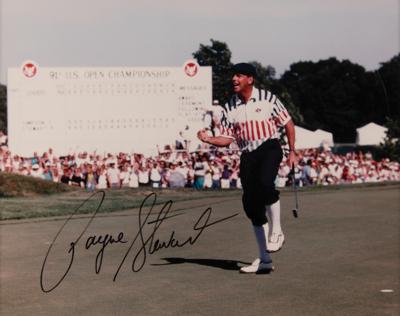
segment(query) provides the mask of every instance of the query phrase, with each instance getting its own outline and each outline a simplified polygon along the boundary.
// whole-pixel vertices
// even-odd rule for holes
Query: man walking
[[[198,132],[198,138],[203,142],[222,147],[228,146],[235,140],[241,151],[240,168],[240,177],[243,189],[243,207],[247,216],[251,221],[253,226],[259,251],[259,257],[250,265],[239,269],[243,273],[268,273],[273,270],[272,261],[269,252],[279,251],[284,243],[284,235],[281,228],[280,219],[280,209],[279,192],[275,188],[275,181],[283,155],[279,141],[278,126],[284,126],[290,149],[288,160],[289,166],[296,165],[295,144],[295,135],[294,124],[288,112],[278,98],[270,92],[258,89],[254,87],[256,71],[252,65],[247,63],[240,63],[233,66],[232,84],[234,94],[225,106],[220,124],[221,134],[217,136],[210,136],[205,129]]]

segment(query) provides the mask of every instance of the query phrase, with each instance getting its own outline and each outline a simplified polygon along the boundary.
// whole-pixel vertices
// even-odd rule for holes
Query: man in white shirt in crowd
[[[107,171],[107,178],[109,185],[110,188],[120,188],[120,170],[119,170],[114,162],[112,162],[111,161],[110,166]]]

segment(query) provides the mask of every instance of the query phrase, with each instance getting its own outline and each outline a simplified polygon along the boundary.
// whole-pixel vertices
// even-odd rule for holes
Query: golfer
[[[280,143],[278,130],[279,126],[283,125],[288,139],[289,151],[288,162],[290,166],[298,164],[295,152],[295,135],[294,124],[288,112],[278,98],[269,91],[261,90],[254,87],[256,71],[252,65],[247,63],[240,63],[233,66],[232,76],[233,94],[230,100],[225,105],[220,124],[221,132],[219,136],[213,136],[205,129],[198,131],[198,138],[206,143],[221,147],[229,146],[235,140],[241,151],[240,166],[240,177],[243,189],[243,207],[247,216],[251,221],[253,226],[259,251],[259,256],[251,265],[240,268],[241,273],[268,273],[274,269],[269,252],[278,251],[283,245],[285,238],[281,228],[279,192],[275,188],[275,181],[283,155]]]

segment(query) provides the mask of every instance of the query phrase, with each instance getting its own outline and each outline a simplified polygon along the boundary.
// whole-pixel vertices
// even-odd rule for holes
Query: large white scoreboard
[[[186,137],[194,139],[198,129],[202,127],[203,109],[212,103],[212,80],[211,67],[201,67],[193,61],[187,61],[183,67],[154,67],[56,68],[40,67],[32,62],[26,62],[21,68],[9,68],[8,73],[8,122],[9,146],[12,153],[30,157],[34,152],[40,154],[52,147],[57,154],[66,154],[83,151],[94,152],[139,152],[147,154],[156,152],[157,146],[162,147],[167,144],[174,144],[179,132],[185,130]]]

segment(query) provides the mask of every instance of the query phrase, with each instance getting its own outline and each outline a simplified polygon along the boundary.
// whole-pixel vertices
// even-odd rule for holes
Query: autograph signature
[[[155,220],[149,220],[150,215],[154,215],[153,209],[156,204],[157,198],[156,193],[151,193],[145,197],[139,209],[138,218],[138,231],[131,242],[114,274],[113,281],[115,282],[120,271],[135,245],[140,248],[134,253],[131,268],[133,272],[139,272],[145,265],[148,255],[151,255],[162,249],[182,247],[195,244],[205,229],[214,225],[230,219],[238,215],[238,213],[217,220],[211,221],[212,208],[208,207],[198,218],[193,227],[193,235],[188,236],[185,240],[180,240],[175,237],[175,231],[170,232],[168,240],[160,240],[156,235],[164,221],[184,214],[170,214],[173,203],[171,200],[166,202],[161,208],[157,215]],[[50,245],[43,262],[40,275],[40,284],[42,292],[49,293],[59,286],[68,274],[72,267],[75,256],[76,247],[100,209],[104,201],[106,195],[104,191],[98,191],[93,194],[86,200],[68,217],[59,230]],[[68,262],[66,270],[54,285],[48,287],[44,285],[46,263],[52,251],[53,246],[71,219],[77,212],[81,208],[88,202],[96,197],[99,194],[99,201],[92,215],[83,230],[75,240],[71,242],[68,251]],[[92,235],[86,238],[85,249],[87,250],[95,246],[100,246],[95,261],[95,271],[97,275],[101,271],[104,253],[107,246],[118,243],[123,244],[128,243],[123,232],[120,232],[115,238],[112,234],[98,235]],[[150,232],[146,235],[145,228],[151,226]],[[151,205],[146,207],[146,203]]]

